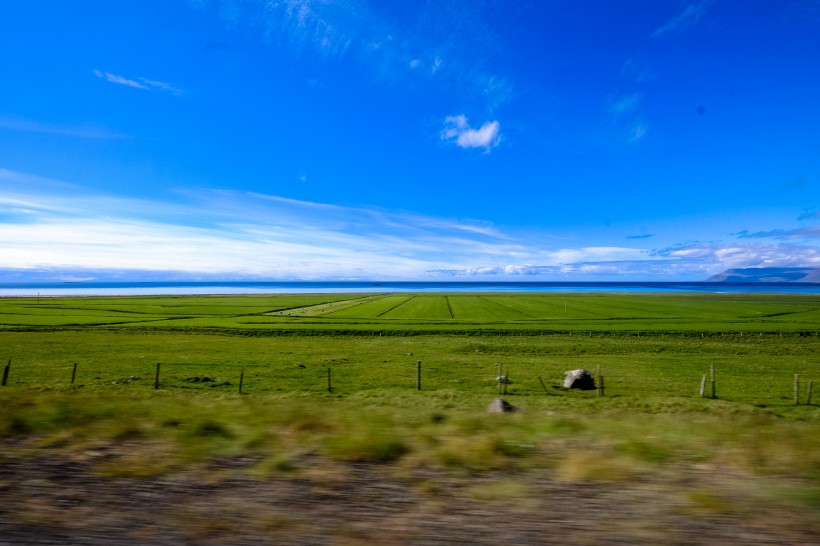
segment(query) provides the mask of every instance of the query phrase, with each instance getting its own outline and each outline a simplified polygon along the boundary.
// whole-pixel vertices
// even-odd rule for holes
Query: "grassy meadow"
[[[335,294],[233,296],[0,298],[0,329],[33,329],[83,327],[191,331],[267,333],[296,331],[310,333],[359,331],[410,334],[434,333],[531,332],[692,332],[703,333],[816,331],[820,322],[820,296],[763,294],[608,294],[602,293],[422,294]]]
[[[0,299],[0,365],[11,359],[7,386],[0,388],[0,436],[4,461],[46,452],[72,457],[105,450],[93,470],[100,475],[140,479],[189,471],[227,457],[251,461],[240,471],[256,478],[322,476],[338,466],[362,461],[386,466],[400,479],[427,469],[460,479],[489,472],[499,480],[473,492],[476,499],[500,497],[527,505],[527,481],[535,474],[568,483],[651,483],[676,497],[687,510],[719,518],[727,514],[757,517],[761,505],[820,522],[820,296],[689,294],[401,294],[42,298]],[[601,368],[606,391],[568,391],[558,388],[566,370]],[[484,408],[499,395],[498,365],[511,380],[503,397],[522,411],[506,415],[488,415]],[[715,366],[717,399],[699,396],[700,381]],[[794,374],[799,374],[799,405],[794,400]],[[720,478],[711,483],[696,477],[707,471]],[[807,403],[809,381],[816,383],[811,405]],[[435,495],[436,485],[428,480],[424,494]],[[421,361],[421,391],[415,374]],[[809,523],[808,532],[820,532],[818,525]]]

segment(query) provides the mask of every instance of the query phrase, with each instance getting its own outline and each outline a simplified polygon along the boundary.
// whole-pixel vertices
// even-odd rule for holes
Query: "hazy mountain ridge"
[[[769,268],[743,268],[729,269],[706,279],[706,282],[820,282],[820,268],[802,267],[794,267],[776,268],[773,267]]]

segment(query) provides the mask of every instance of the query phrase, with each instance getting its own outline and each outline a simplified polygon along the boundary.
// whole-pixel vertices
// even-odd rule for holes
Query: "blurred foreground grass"
[[[501,415],[484,413],[484,400],[467,400],[435,393],[387,402],[379,397],[217,395],[213,393],[176,393],[140,394],[6,390],[0,392],[0,450],[5,460],[42,454],[92,462],[93,472],[101,476],[147,478],[211,467],[218,461],[243,460],[239,472],[258,477],[298,477],[354,461],[384,465],[400,476],[426,469],[462,478],[489,473],[505,479],[499,484],[483,486],[471,492],[474,497],[501,496],[526,497],[525,477],[534,473],[564,482],[623,483],[627,482],[674,483],[698,510],[715,511],[734,509],[721,498],[736,497],[778,503],[820,515],[820,410],[813,408],[787,418],[762,409],[718,400],[647,398],[640,408],[622,404],[561,407],[554,397],[520,398],[521,412]],[[694,469],[738,478],[738,490],[717,494],[701,484],[695,489],[680,477]],[[744,491],[744,476],[755,478],[755,491]]]

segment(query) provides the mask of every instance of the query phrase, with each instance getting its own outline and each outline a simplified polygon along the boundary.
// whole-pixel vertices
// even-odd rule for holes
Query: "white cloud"
[[[113,132],[91,125],[68,125],[48,124],[16,117],[0,116],[0,128],[19,131],[81,138],[100,139],[116,139],[125,138],[125,135]]]
[[[140,81],[152,88],[158,89],[158,90],[176,95],[181,95],[182,93],[181,89],[176,88],[165,82],[147,79],[145,78],[140,78]]]
[[[146,200],[100,194],[75,186],[0,169],[0,270],[62,269],[79,275],[96,270],[187,272],[190,276],[302,279],[341,278],[420,278],[424,276],[535,276],[547,280],[699,280],[733,267],[820,266],[820,247],[788,241],[770,244],[755,237],[723,242],[689,243],[652,251],[639,245],[648,243],[641,239],[633,246],[552,245],[558,238],[551,233],[513,233],[487,222],[443,218],[365,207],[348,207],[231,190],[186,190],[165,199]],[[584,240],[584,234],[572,233],[575,240]],[[592,233],[587,240],[594,240],[600,234]]]
[[[143,78],[139,78],[136,80],[130,79],[104,71],[94,69],[93,73],[99,78],[109,82],[134,88],[149,91],[154,89],[173,94],[180,95],[182,91],[165,82]]]
[[[657,38],[670,33],[678,33],[685,29],[698,23],[708,9],[714,2],[714,0],[703,0],[699,2],[690,4],[680,13],[658,28],[651,34],[650,38]]]
[[[275,278],[380,277],[418,277],[425,269],[449,266],[449,260],[468,261],[470,254],[491,256],[518,248],[498,236],[487,223],[465,222],[365,208],[352,208],[235,191],[188,191],[173,201],[149,201],[87,193],[80,188],[0,169],[0,268],[55,268],[178,271],[207,274],[267,276]]]
[[[482,126],[477,129],[472,128],[469,124],[467,118],[463,115],[449,116],[445,118],[443,128],[440,135],[443,140],[453,142],[458,146],[465,149],[472,148],[483,148],[488,151],[498,145],[501,139],[500,130],[500,125],[498,121],[485,122]]]
[[[109,82],[148,91],[150,88],[146,85],[137,81],[133,80],[107,72],[101,71],[94,68],[93,72],[98,78],[103,79]]]
[[[567,249],[544,254],[541,262],[501,265],[429,270],[427,275],[452,277],[467,276],[509,276],[534,275],[553,280],[588,280],[592,279],[623,280],[671,279],[678,280],[704,280],[710,276],[732,268],[761,267],[820,267],[820,248],[806,245],[784,244],[773,245],[735,244],[709,243],[690,243],[651,252],[634,249],[611,247]]]
[[[711,242],[699,242],[662,249],[654,252],[656,256],[674,259],[684,262],[703,264],[710,272],[717,273],[729,268],[754,267],[805,267],[820,266],[820,248],[815,246],[786,243],[773,244],[737,243],[727,244]]]

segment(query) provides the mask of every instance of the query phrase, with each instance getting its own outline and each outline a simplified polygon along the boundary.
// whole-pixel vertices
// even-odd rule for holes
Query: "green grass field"
[[[494,394],[499,362],[514,380],[507,393],[543,405],[547,399],[568,400],[575,395],[552,389],[570,368],[604,369],[609,405],[640,397],[692,398],[698,394],[702,375],[716,366],[720,399],[793,413],[793,377],[798,373],[805,385],[816,376],[820,296],[635,294],[526,294],[408,294],[43,298],[11,298],[0,300],[0,363],[12,359],[9,386],[65,389],[154,391],[157,363],[161,364],[160,387],[202,392],[238,392],[241,375],[243,392],[259,394],[326,394],[329,376],[336,396],[370,392],[405,393],[416,388],[416,363],[422,360],[424,391],[449,391],[463,403]],[[77,363],[75,384],[69,383]]]
[[[0,300],[0,329],[25,329],[79,327],[162,329],[179,331],[199,329],[305,331],[376,331],[410,333],[432,333],[498,331],[511,332],[576,332],[580,331],[643,332],[765,332],[786,333],[805,331],[817,332],[820,321],[820,296],[809,295],[737,294],[535,294],[463,294],[421,294],[218,296],[45,298],[7,298]]]
[[[753,513],[757,502],[820,522],[820,296],[685,294],[335,294],[331,295],[41,298],[0,299],[0,366],[11,360],[7,386],[0,388],[0,440],[7,459],[48,452],[75,458],[101,444],[125,447],[96,468],[101,475],[144,477],[173,473],[223,457],[245,457],[255,462],[247,471],[254,475],[301,476],[307,453],[338,465],[354,461],[388,465],[401,475],[429,468],[459,476],[493,471],[521,495],[521,473],[534,472],[571,482],[621,483],[677,483],[697,509],[724,511],[724,494],[672,476],[680,468],[702,468],[749,478],[728,509]],[[600,368],[605,379],[604,397],[597,392],[558,389],[566,370]],[[522,410],[515,415],[487,416],[484,409],[498,394],[498,364],[511,379],[504,398]],[[717,399],[699,397],[700,382],[715,366]],[[794,400],[794,374],[799,374],[799,405]],[[807,403],[809,381],[816,385],[811,405]],[[421,360],[422,388],[418,390],[415,377]]]

